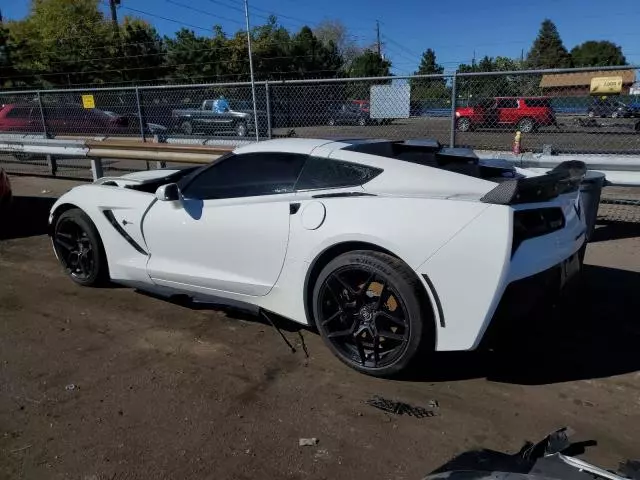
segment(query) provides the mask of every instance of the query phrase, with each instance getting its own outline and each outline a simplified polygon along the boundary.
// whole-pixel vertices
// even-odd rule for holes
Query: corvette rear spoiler
[[[584,162],[575,160],[563,162],[544,175],[508,180],[499,184],[481,198],[481,202],[503,205],[540,202],[551,200],[561,194],[577,190],[586,174],[587,169]]]

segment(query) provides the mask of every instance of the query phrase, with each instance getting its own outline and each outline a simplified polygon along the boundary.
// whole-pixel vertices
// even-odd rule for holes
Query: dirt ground
[[[373,379],[350,370],[332,356],[315,333],[281,321],[284,334],[298,349],[292,354],[274,329],[255,318],[240,313],[181,306],[124,288],[83,289],[65,278],[54,257],[45,233],[47,212],[54,198],[75,183],[18,176],[13,181],[16,198],[14,216],[0,226],[0,337],[0,478],[13,479],[419,479],[463,451],[481,447],[511,452],[561,426],[570,425],[577,431],[576,440],[597,440],[598,446],[589,448],[583,458],[614,469],[620,461],[640,457],[640,294],[640,223],[602,221],[587,252],[583,289],[521,327],[520,334],[492,353],[437,354],[400,380]],[[385,413],[363,403],[375,394],[423,407],[431,400],[439,401],[438,416],[422,419]],[[318,437],[317,446],[298,447],[300,437]],[[302,339],[310,356],[304,357]]]

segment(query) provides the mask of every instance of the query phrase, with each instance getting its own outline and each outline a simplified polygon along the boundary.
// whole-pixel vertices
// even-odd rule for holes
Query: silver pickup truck
[[[214,107],[215,100],[204,100],[200,108],[196,109],[181,109],[172,111],[172,117],[175,128],[185,135],[192,135],[198,133],[210,134],[215,133],[226,133],[241,137],[255,134],[254,118],[251,102],[237,101],[229,101],[231,108],[223,112],[215,112]],[[267,128],[266,114],[258,110],[258,129],[261,134],[265,132]]]

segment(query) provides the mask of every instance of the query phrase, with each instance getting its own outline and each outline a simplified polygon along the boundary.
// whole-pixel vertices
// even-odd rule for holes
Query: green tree
[[[545,19],[542,23],[538,34],[527,57],[527,67],[544,69],[553,68],[565,68],[571,66],[571,58],[562,41],[556,26],[551,20]]]
[[[445,68],[436,62],[436,56],[435,51],[429,48],[423,53],[421,60],[418,70],[414,73],[417,75],[421,75],[442,74]]]
[[[343,64],[337,46],[331,41],[325,46],[313,33],[309,27],[305,26],[293,37],[291,43],[291,62],[294,68],[293,69],[297,76],[303,78],[334,77],[340,74]]]
[[[174,38],[165,37],[164,42],[166,46],[165,64],[169,81],[175,83],[195,83],[221,81],[225,79],[229,71],[229,64],[234,60],[228,56],[226,49],[228,42],[221,27],[214,27],[214,38],[205,37],[197,35],[191,30],[183,28],[177,32]]]
[[[252,40],[254,68],[256,76],[261,79],[269,80],[286,78],[294,68],[290,56],[292,47],[290,34],[287,29],[277,23],[277,19],[272,15],[268,20],[266,24],[254,28],[252,34]],[[246,46],[246,35],[244,42]]]
[[[354,58],[348,72],[350,77],[365,77],[386,76],[390,75],[391,62],[381,57],[375,52],[369,49],[367,49],[361,54]]]
[[[113,66],[120,69],[124,81],[136,83],[154,80],[163,78],[165,71],[164,67],[166,50],[163,41],[154,27],[143,20],[127,16],[120,26],[120,41],[119,48],[113,49],[117,54],[112,61]]]
[[[573,65],[577,67],[604,66],[627,65],[626,57],[623,55],[621,47],[609,41],[587,41],[571,49],[570,53]]]
[[[19,85],[19,81],[18,74],[13,64],[14,46],[10,40],[9,31],[4,25],[0,15],[0,87],[11,87]]]
[[[468,77],[462,76],[457,77],[457,89],[458,99],[464,103],[468,103],[480,99],[502,96],[532,95],[536,93],[531,90],[532,82],[539,85],[539,78],[532,79],[530,75],[510,74],[502,75],[472,76]],[[494,57],[485,56],[478,63],[466,64],[461,64],[458,69],[459,73],[505,72],[511,72],[522,70],[523,66],[521,61],[502,56]]]
[[[44,85],[68,85],[104,82],[111,72],[104,71],[114,45],[113,33],[110,23],[106,21],[98,6],[99,0],[32,0],[29,15],[23,20],[9,23],[9,30],[14,42],[20,46],[20,53],[14,57],[14,67],[24,75],[32,76],[32,83]]]
[[[314,28],[313,32],[320,42],[328,48],[332,42],[337,47],[338,52],[341,57],[345,68],[349,68],[353,59],[362,53],[362,49],[357,44],[353,36],[349,33],[347,28],[341,20],[335,19],[327,19],[322,21]]]
[[[430,78],[426,79],[411,79],[411,96],[413,100],[440,99],[447,99],[449,95],[449,90],[446,85],[446,79],[442,78]],[[417,75],[438,75],[444,73],[444,67],[437,63],[435,51],[429,47],[423,54],[418,69],[414,74]]]

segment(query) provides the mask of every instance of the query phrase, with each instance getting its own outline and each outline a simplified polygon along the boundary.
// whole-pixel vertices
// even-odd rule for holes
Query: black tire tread
[[[435,328],[433,312],[428,298],[421,283],[411,268],[399,258],[382,252],[370,250],[353,250],[339,255],[327,263],[319,275],[313,288],[314,305],[316,300],[316,288],[327,270],[333,271],[332,265],[339,264],[341,260],[352,259],[365,259],[359,263],[367,264],[366,259],[370,259],[375,262],[375,266],[381,269],[389,276],[405,283],[416,302],[419,313],[420,323],[420,330],[418,335],[417,344],[410,345],[407,349],[414,349],[409,354],[408,358],[401,359],[393,365],[379,369],[373,369],[348,363],[344,358],[338,357],[344,363],[361,372],[372,376],[387,377],[398,374],[425,353],[432,351],[435,347]],[[323,336],[323,340],[331,347],[329,343]],[[412,299],[403,299],[407,301]]]
[[[69,217],[75,221],[83,223],[82,227],[86,229],[90,239],[96,243],[98,255],[96,259],[98,264],[98,272],[94,280],[81,280],[70,275],[69,276],[74,282],[82,286],[95,287],[100,287],[108,284],[110,278],[108,268],[108,263],[103,243],[97,228],[89,216],[81,208],[72,208],[65,211],[56,217],[56,226],[62,220]]]

